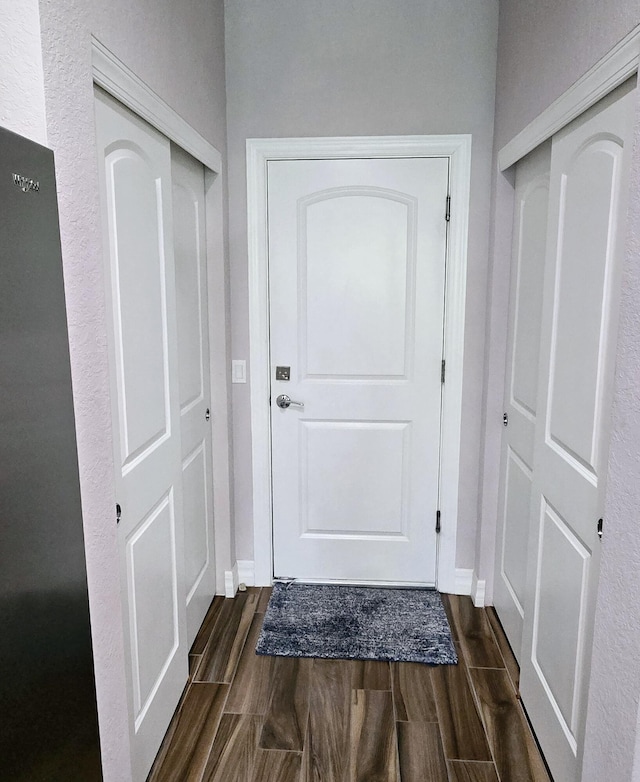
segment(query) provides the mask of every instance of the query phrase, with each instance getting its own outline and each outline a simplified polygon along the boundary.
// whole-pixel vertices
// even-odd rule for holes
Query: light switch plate
[[[232,383],[246,383],[246,360],[232,360]]]

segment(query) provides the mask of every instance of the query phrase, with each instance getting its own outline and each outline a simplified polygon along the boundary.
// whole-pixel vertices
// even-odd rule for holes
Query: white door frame
[[[270,397],[267,199],[267,163],[274,160],[363,158],[447,157],[450,162],[450,193],[452,205],[447,246],[444,335],[446,366],[446,381],[443,388],[440,473],[440,506],[443,527],[438,537],[437,586],[442,592],[456,591],[456,571],[455,567],[458,501],[467,263],[468,221],[470,190],[471,134],[439,136],[248,139],[246,143],[247,161],[248,268],[250,330],[250,384],[252,449],[255,585],[270,586],[273,576]]]
[[[211,403],[214,540],[216,567],[216,593],[225,595],[225,575],[232,572],[230,480],[229,450],[230,430],[228,414],[230,407],[227,368],[230,364],[227,347],[226,296],[223,207],[224,191],[222,172],[223,164],[221,154],[101,43],[91,37],[93,83],[100,87],[205,166],[205,197],[211,392]]]

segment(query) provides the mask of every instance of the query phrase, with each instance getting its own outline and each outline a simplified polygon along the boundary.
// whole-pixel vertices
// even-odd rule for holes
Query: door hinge
[[[437,509],[436,514],[436,526],[435,528],[436,534],[439,534],[441,530],[441,511]]]
[[[446,200],[446,204],[445,219],[448,223],[450,221],[451,209],[451,196],[447,195]]]
[[[120,522],[121,518],[121,508],[120,504],[116,503],[116,522],[117,526]]]
[[[441,383],[443,384],[445,383],[445,379],[446,363],[444,359],[441,362]]]
[[[599,518],[597,524],[597,534],[599,539],[601,540],[603,536],[603,518]]]

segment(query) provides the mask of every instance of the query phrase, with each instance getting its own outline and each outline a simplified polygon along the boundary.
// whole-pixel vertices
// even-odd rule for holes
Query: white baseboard
[[[486,580],[482,579],[478,579],[474,569],[469,569],[457,568],[455,572],[455,581],[454,594],[469,596],[471,597],[476,607],[484,607],[485,603]]]
[[[455,577],[454,594],[470,596],[472,593],[472,584],[474,571],[471,569],[456,568]]]
[[[236,564],[239,583],[243,583],[247,586],[255,586],[255,563],[251,560],[238,560]]]
[[[239,584],[243,583],[247,586],[255,586],[255,570],[254,561],[248,560],[237,560],[232,569],[224,572],[225,588],[225,597],[232,598],[237,594]]]
[[[231,570],[225,571],[225,598],[234,598],[238,589],[239,580],[238,573],[238,563],[236,562]]]
[[[484,603],[486,582],[478,579],[473,569],[457,568],[455,572],[455,581],[454,594],[471,596],[476,606],[483,607]],[[255,564],[253,560],[238,560],[231,571],[225,571],[225,597],[232,597],[236,594],[239,584],[243,583],[247,586],[255,586]]]
[[[477,579],[477,575],[474,570],[472,577],[471,590],[470,594],[476,607],[484,607],[485,605],[486,579]]]

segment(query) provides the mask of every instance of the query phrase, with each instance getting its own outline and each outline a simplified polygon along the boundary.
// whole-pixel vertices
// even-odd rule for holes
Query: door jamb
[[[227,270],[225,261],[223,203],[224,198],[223,163],[221,154],[98,40],[93,37],[91,41],[93,82],[128,108],[205,166],[205,199],[209,326],[211,401],[216,403],[211,420],[212,434],[214,545],[217,594],[225,594],[225,573],[232,572],[231,489],[229,455],[230,433],[230,397],[227,368],[229,364],[226,314],[227,310]]]
[[[250,330],[250,382],[252,448],[255,585],[270,586],[273,576],[270,406],[267,199],[267,163],[271,160],[364,158],[448,157],[450,166],[450,193],[452,205],[447,246],[444,339],[447,368],[446,381],[443,385],[440,484],[440,507],[442,522],[439,538],[436,576],[438,589],[445,592],[456,592],[456,546],[459,480],[467,261],[468,225],[472,136],[467,134],[455,135],[315,138],[246,139],[247,171],[248,271]]]

